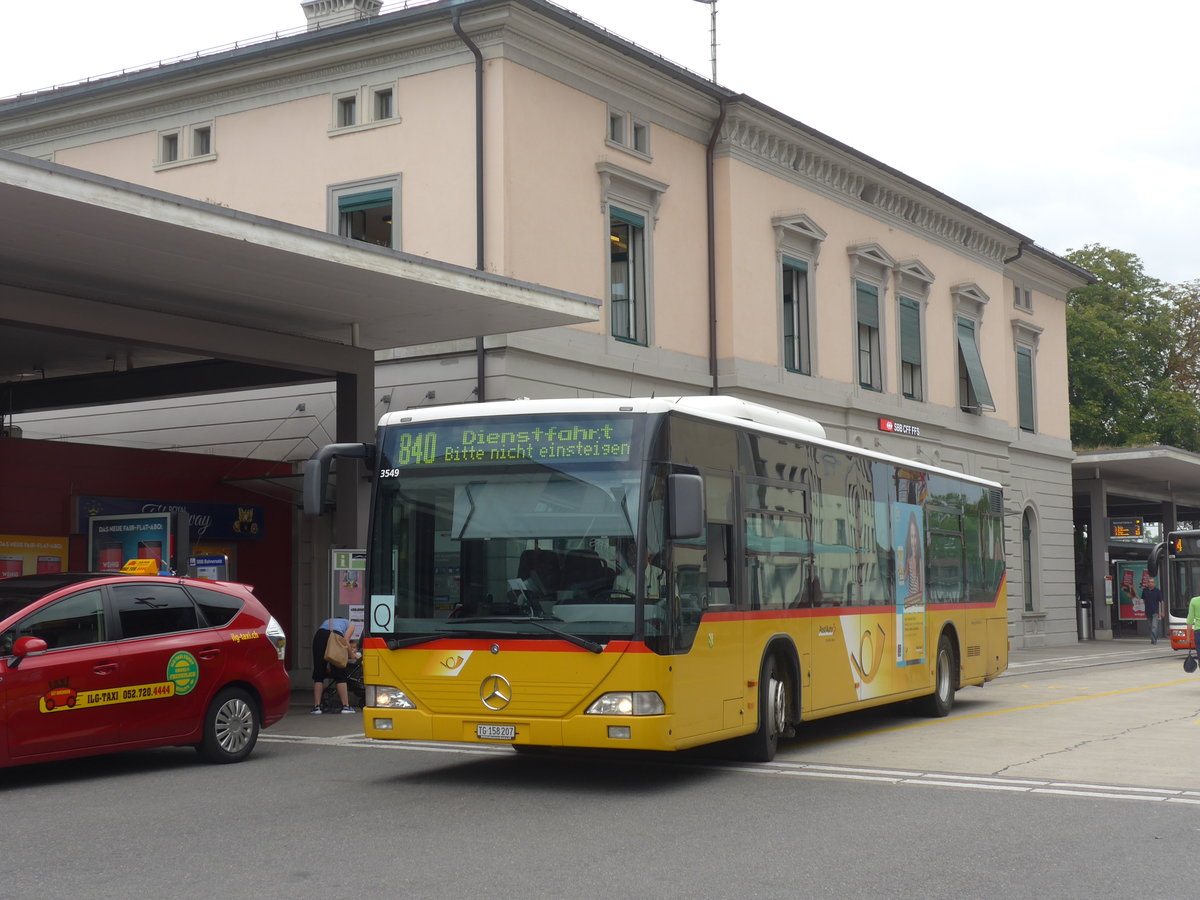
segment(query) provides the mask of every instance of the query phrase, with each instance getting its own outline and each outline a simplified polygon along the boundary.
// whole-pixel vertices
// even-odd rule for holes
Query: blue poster
[[[263,506],[188,502],[170,502],[144,499],[80,496],[75,498],[76,526],[73,530],[77,532],[88,532],[88,520],[96,516],[103,516],[169,513],[180,509],[188,515],[191,542],[233,540],[253,540],[263,538],[265,512]]]
[[[95,516],[88,521],[89,550],[88,554],[89,572],[119,572],[122,566],[130,559],[154,559],[160,569],[168,566],[171,555],[170,526],[171,515],[167,513],[124,516]]]

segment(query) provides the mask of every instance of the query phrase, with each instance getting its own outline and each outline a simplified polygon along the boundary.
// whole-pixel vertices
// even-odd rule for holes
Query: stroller
[[[350,659],[346,667],[346,682],[349,705],[356,709],[362,709],[365,704],[365,685],[363,677],[363,668],[361,659]],[[321,699],[320,707],[324,713],[338,713],[341,709],[341,702],[336,687],[336,681],[331,679],[326,682]]]

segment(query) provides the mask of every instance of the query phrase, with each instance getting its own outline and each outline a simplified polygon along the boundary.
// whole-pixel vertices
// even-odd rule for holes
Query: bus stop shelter
[[[16,413],[308,382],[337,383],[336,440],[368,441],[373,433],[374,351],[410,345],[598,320],[600,301],[358,242],[0,150],[0,428]],[[336,546],[361,546],[363,479],[339,479],[333,535]]]
[[[1156,537],[1181,527],[1200,528],[1200,455],[1167,445],[1078,452],[1072,466],[1076,544],[1076,585],[1080,638],[1112,636],[1116,630],[1116,607],[1106,603],[1116,560],[1145,559]],[[1087,534],[1086,544],[1077,538]]]

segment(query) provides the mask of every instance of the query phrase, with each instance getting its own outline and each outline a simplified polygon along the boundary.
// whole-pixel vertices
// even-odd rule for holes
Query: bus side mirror
[[[1151,551],[1147,561],[1147,573],[1152,577],[1158,577],[1159,570],[1161,565],[1163,556],[1166,554],[1167,544],[1163,542],[1155,545]]]
[[[332,460],[337,457],[356,458],[373,461],[375,448],[373,444],[356,443],[340,443],[327,445],[320,448],[304,463],[303,478],[303,509],[305,514],[314,516],[322,514],[325,508],[325,494]]]
[[[668,488],[670,501],[669,512],[670,539],[691,540],[703,537],[706,532],[706,523],[704,485],[702,477],[696,474],[676,473],[669,476]]]

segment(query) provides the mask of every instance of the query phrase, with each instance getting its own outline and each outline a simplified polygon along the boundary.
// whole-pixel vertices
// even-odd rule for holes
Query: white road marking
[[[1124,800],[1151,801],[1200,806],[1200,791],[1053,780],[918,771],[909,769],[890,769],[790,762],[777,760],[770,763],[710,763],[682,760],[663,764],[763,776],[815,778],[885,783],[903,786],[944,787],[961,789]],[[361,749],[432,752],[466,756],[514,755],[508,744],[484,745],[413,741],[376,741],[361,734],[323,737],[272,733],[260,735],[259,740],[268,743],[288,743]]]

